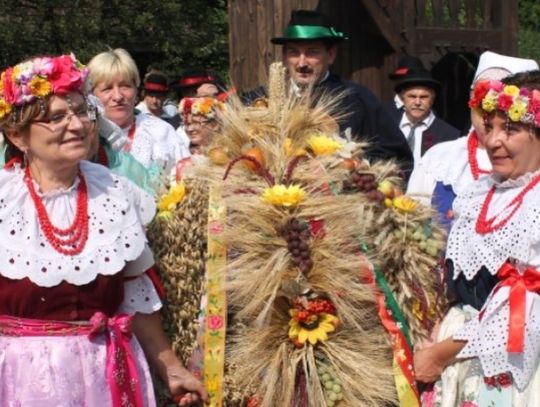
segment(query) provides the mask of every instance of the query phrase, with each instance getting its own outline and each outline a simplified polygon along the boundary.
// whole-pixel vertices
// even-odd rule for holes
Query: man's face
[[[435,99],[435,92],[430,88],[423,86],[414,86],[406,89],[400,92],[400,97],[403,102],[406,115],[410,122],[415,123],[423,121],[429,114]]]
[[[159,117],[163,112],[163,104],[168,94],[161,92],[157,92],[145,91],[145,95],[143,100],[146,105],[151,113]]]
[[[337,47],[334,45],[329,48],[321,41],[304,41],[300,42],[287,42],[284,46],[284,61],[290,76],[296,84],[303,87],[319,82],[327,72],[330,66],[334,61],[337,54]]]

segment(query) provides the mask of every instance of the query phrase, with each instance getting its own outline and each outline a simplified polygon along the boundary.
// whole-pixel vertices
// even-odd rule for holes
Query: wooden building
[[[342,44],[333,71],[368,87],[381,99],[390,99],[393,94],[393,85],[387,75],[395,69],[399,57],[406,54],[419,56],[437,79],[443,82],[443,96],[438,98],[438,113],[459,127],[464,126],[468,112],[466,107],[467,91],[480,53],[488,49],[504,54],[515,55],[517,51],[518,2],[511,0],[229,0],[230,42],[230,68],[232,81],[240,91],[253,88],[265,81],[269,63],[281,59],[281,47],[270,43],[272,37],[281,35],[293,9],[311,9],[320,11],[329,17],[337,30],[345,33],[350,39]],[[465,103],[465,107],[455,110],[454,106]]]

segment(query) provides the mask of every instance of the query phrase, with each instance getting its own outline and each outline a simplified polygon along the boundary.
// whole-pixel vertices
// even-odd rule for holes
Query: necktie
[[[415,148],[415,141],[416,143],[415,136],[415,131],[417,127],[421,125],[421,123],[411,123],[410,126],[410,130],[407,139],[408,144],[414,156]]]

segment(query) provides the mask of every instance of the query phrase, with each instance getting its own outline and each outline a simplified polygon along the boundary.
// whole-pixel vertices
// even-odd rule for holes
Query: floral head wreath
[[[37,57],[8,68],[0,75],[0,121],[11,114],[15,109],[38,100],[42,100],[54,94],[63,95],[73,91],[83,91],[88,73],[88,69],[83,65],[72,54],[55,57]]]
[[[179,108],[180,113],[184,116],[187,116],[188,114],[199,115],[203,116],[209,119],[215,118],[217,113],[224,110],[224,104],[216,98],[208,97],[195,97],[193,98],[184,98],[180,101]]]
[[[483,110],[488,113],[497,110],[504,112],[510,121],[533,125],[535,127],[540,127],[540,91],[526,88],[519,88],[514,85],[507,85],[497,80],[491,80],[489,81],[481,81],[476,84],[473,90],[471,98],[469,101],[469,107]]]

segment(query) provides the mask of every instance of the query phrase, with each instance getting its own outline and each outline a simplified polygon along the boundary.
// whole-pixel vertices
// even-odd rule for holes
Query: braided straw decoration
[[[150,245],[154,253],[157,269],[166,291],[166,296],[162,312],[164,328],[172,344],[173,349],[185,366],[196,343],[201,296],[204,283],[207,236],[208,190],[204,184],[193,182],[186,186],[187,192],[186,196],[173,213],[173,217],[169,219],[156,217],[148,229],[147,234]],[[167,399],[166,390],[161,386],[156,386],[159,400]]]

